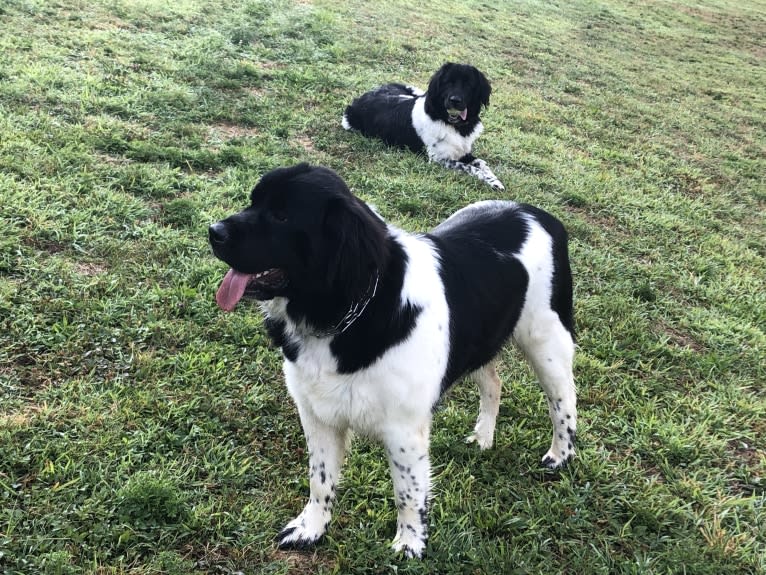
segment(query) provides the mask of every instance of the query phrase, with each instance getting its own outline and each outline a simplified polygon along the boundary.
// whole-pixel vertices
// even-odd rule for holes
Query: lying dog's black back
[[[407,148],[416,153],[424,153],[424,144],[413,127],[412,118],[412,111],[417,97],[422,97],[422,93],[418,93],[414,88],[397,83],[392,83],[384,85],[357,98],[345,110],[345,119],[349,126],[367,136],[379,138],[390,145]]]

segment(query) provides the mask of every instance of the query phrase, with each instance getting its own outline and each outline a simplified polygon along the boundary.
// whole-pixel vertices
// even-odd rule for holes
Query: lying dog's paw
[[[277,536],[276,540],[280,549],[306,549],[316,545],[325,533],[331,517],[330,513],[316,506],[309,504],[300,515],[288,523]]]
[[[425,550],[426,542],[426,537],[425,530],[421,527],[414,527],[410,524],[405,527],[400,527],[397,532],[396,536],[393,541],[392,547],[396,553],[401,553],[408,558],[421,558]]]
[[[470,165],[477,169],[476,175],[480,179],[491,186],[493,188],[499,190],[505,190],[504,186],[491,170],[485,161],[479,158],[477,158],[472,161]]]

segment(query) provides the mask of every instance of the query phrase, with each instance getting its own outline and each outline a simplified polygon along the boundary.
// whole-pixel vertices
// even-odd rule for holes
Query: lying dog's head
[[[366,205],[352,194],[342,179],[331,169],[300,164],[293,167],[276,169],[264,175],[251,192],[251,205],[244,210],[210,226],[209,240],[215,255],[231,267],[220,286],[216,298],[220,308],[231,311],[245,294],[265,301],[277,297],[313,299],[317,304],[325,297],[331,297],[334,302],[352,301],[368,288],[371,276],[381,269],[387,257],[385,224]]]
[[[445,63],[431,78],[426,95],[425,110],[429,116],[458,126],[477,122],[482,106],[488,106],[491,92],[491,87],[486,77],[475,67],[463,64]]]

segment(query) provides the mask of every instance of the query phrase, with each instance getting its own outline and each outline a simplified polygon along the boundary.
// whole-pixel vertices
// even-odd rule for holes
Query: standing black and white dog
[[[347,107],[342,119],[342,126],[348,130],[357,130],[367,136],[379,138],[388,144],[408,148],[417,153],[425,152],[430,160],[449,168],[464,171],[500,190],[505,188],[484,161],[472,155],[473,143],[483,131],[483,126],[479,118],[481,107],[489,105],[491,87],[485,76],[473,66],[446,62],[432,77],[426,92],[411,86],[395,83],[384,85],[357,98]]]
[[[412,235],[386,223],[350,191],[338,175],[326,168],[303,164],[268,172],[252,190],[250,207],[210,226],[209,239],[216,256],[230,266],[215,296],[220,307],[230,312],[245,295],[259,300],[269,334],[283,351],[285,381],[299,412],[309,451],[310,497],[303,511],[280,532],[278,540],[281,547],[304,547],[316,543],[327,530],[350,430],[380,439],[387,450],[399,517],[393,547],[409,556],[422,556],[426,543],[430,480],[429,441],[433,409],[446,390],[463,376],[470,375],[480,386],[480,414],[470,439],[483,450],[492,446],[502,384],[495,371],[497,356],[505,342],[512,338],[531,363],[545,392],[553,428],[553,440],[541,463],[550,468],[559,468],[573,456],[577,413],[572,367],[574,356],[572,290],[566,231],[558,220],[540,209],[508,201],[484,201],[464,207],[428,234]]]

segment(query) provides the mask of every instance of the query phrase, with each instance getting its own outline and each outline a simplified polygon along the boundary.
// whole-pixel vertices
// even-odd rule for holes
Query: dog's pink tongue
[[[460,117],[464,122],[467,118],[467,113],[468,111],[466,107],[465,109],[460,112]]]
[[[251,276],[248,274],[244,274],[230,269],[225,276],[216,294],[216,301],[220,308],[226,311],[232,311],[244,293]]]

